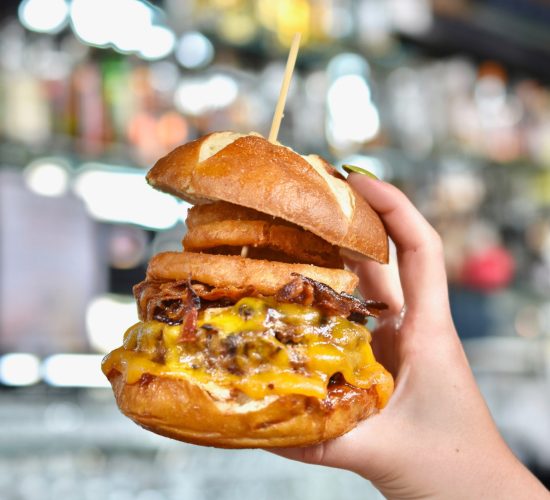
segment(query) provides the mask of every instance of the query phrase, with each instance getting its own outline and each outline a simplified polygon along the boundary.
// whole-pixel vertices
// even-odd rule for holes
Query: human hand
[[[356,174],[350,174],[349,181],[380,215],[396,247],[401,287],[397,286],[390,276],[390,269],[373,262],[349,263],[360,279],[363,296],[386,302],[389,307],[373,334],[373,346],[378,360],[392,372],[395,378],[395,391],[386,408],[361,423],[348,434],[313,447],[273,450],[277,454],[296,460],[351,470],[370,480],[386,496],[393,499],[460,498],[536,499],[549,497],[548,492],[513,455],[499,434],[473,377],[451,318],[441,240],[435,231],[399,190],[389,184]]]

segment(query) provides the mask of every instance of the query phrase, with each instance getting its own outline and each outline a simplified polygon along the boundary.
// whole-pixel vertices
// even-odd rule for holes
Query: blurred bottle
[[[105,110],[102,92],[102,81],[100,69],[95,62],[88,61],[77,66],[72,76],[72,91],[73,95],[71,119],[71,131],[78,137],[77,149],[84,154],[100,154],[104,149],[106,139]]]
[[[502,65],[489,61],[482,64],[479,68],[479,74],[474,91],[474,99],[477,107],[481,129],[482,150],[488,158],[497,162],[509,162],[519,158],[521,151],[521,139],[518,127],[521,118],[522,110],[520,103],[516,96],[509,94],[507,87],[507,74]]]
[[[126,126],[130,119],[134,111],[135,106],[133,93],[129,92],[131,67],[126,57],[114,55],[106,58],[101,61],[101,72],[103,83],[103,97],[105,101],[106,119],[106,138],[111,142],[121,142],[125,140]]]
[[[47,90],[38,79],[26,72],[18,71],[4,75],[3,84],[4,89],[3,120],[3,128],[5,136],[10,140],[30,144],[44,144],[50,136],[51,126],[48,102],[45,95]]]
[[[26,58],[32,50],[25,37],[25,32],[16,24],[9,22],[0,30],[0,68],[2,76],[1,81],[1,112],[0,121],[3,134],[8,140],[34,145],[44,143],[50,135],[51,125],[47,94],[47,90],[42,84],[41,80],[31,72],[33,68],[26,66],[30,58]],[[40,59],[40,45],[37,50],[33,50],[35,58]]]

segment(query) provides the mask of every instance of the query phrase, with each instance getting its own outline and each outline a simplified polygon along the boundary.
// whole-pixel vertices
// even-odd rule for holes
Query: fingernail
[[[342,169],[348,173],[356,173],[368,176],[369,177],[376,180],[380,180],[379,179],[376,175],[369,171],[360,167],[353,165],[348,164],[344,164],[343,166],[342,164]]]

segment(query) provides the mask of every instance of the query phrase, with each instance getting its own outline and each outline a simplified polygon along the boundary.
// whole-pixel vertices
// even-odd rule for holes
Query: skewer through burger
[[[211,134],[179,147],[157,162],[147,175],[148,182],[155,188],[181,198],[195,205],[189,212],[182,252],[159,253],[150,260],[145,280],[134,287],[140,322],[126,330],[122,346],[106,356],[101,367],[111,383],[119,409],[141,426],[156,433],[187,442],[229,448],[306,446],[339,436],[386,405],[393,389],[393,377],[374,359],[365,322],[386,307],[382,303],[353,296],[359,278],[344,268],[342,257],[347,254],[386,263],[388,259],[388,239],[381,220],[364,199],[357,195],[331,165],[316,155],[302,156],[279,144],[273,144],[257,134],[244,135],[227,132]]]

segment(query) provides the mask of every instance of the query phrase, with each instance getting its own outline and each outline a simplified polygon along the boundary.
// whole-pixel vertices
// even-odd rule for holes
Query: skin
[[[373,346],[378,359],[393,373],[396,382],[394,394],[382,412],[362,422],[351,432],[339,438],[313,447],[278,450],[273,452],[291,459],[350,470],[369,480],[389,499],[531,499],[550,499],[550,494],[534,476],[517,460],[500,435],[472,374],[451,318],[441,238],[403,194],[392,185],[358,174],[350,174],[349,181],[380,215],[391,238],[396,246],[401,287],[390,278],[390,268],[371,262],[349,263],[359,276],[363,295],[387,302],[389,310],[373,334]]]

